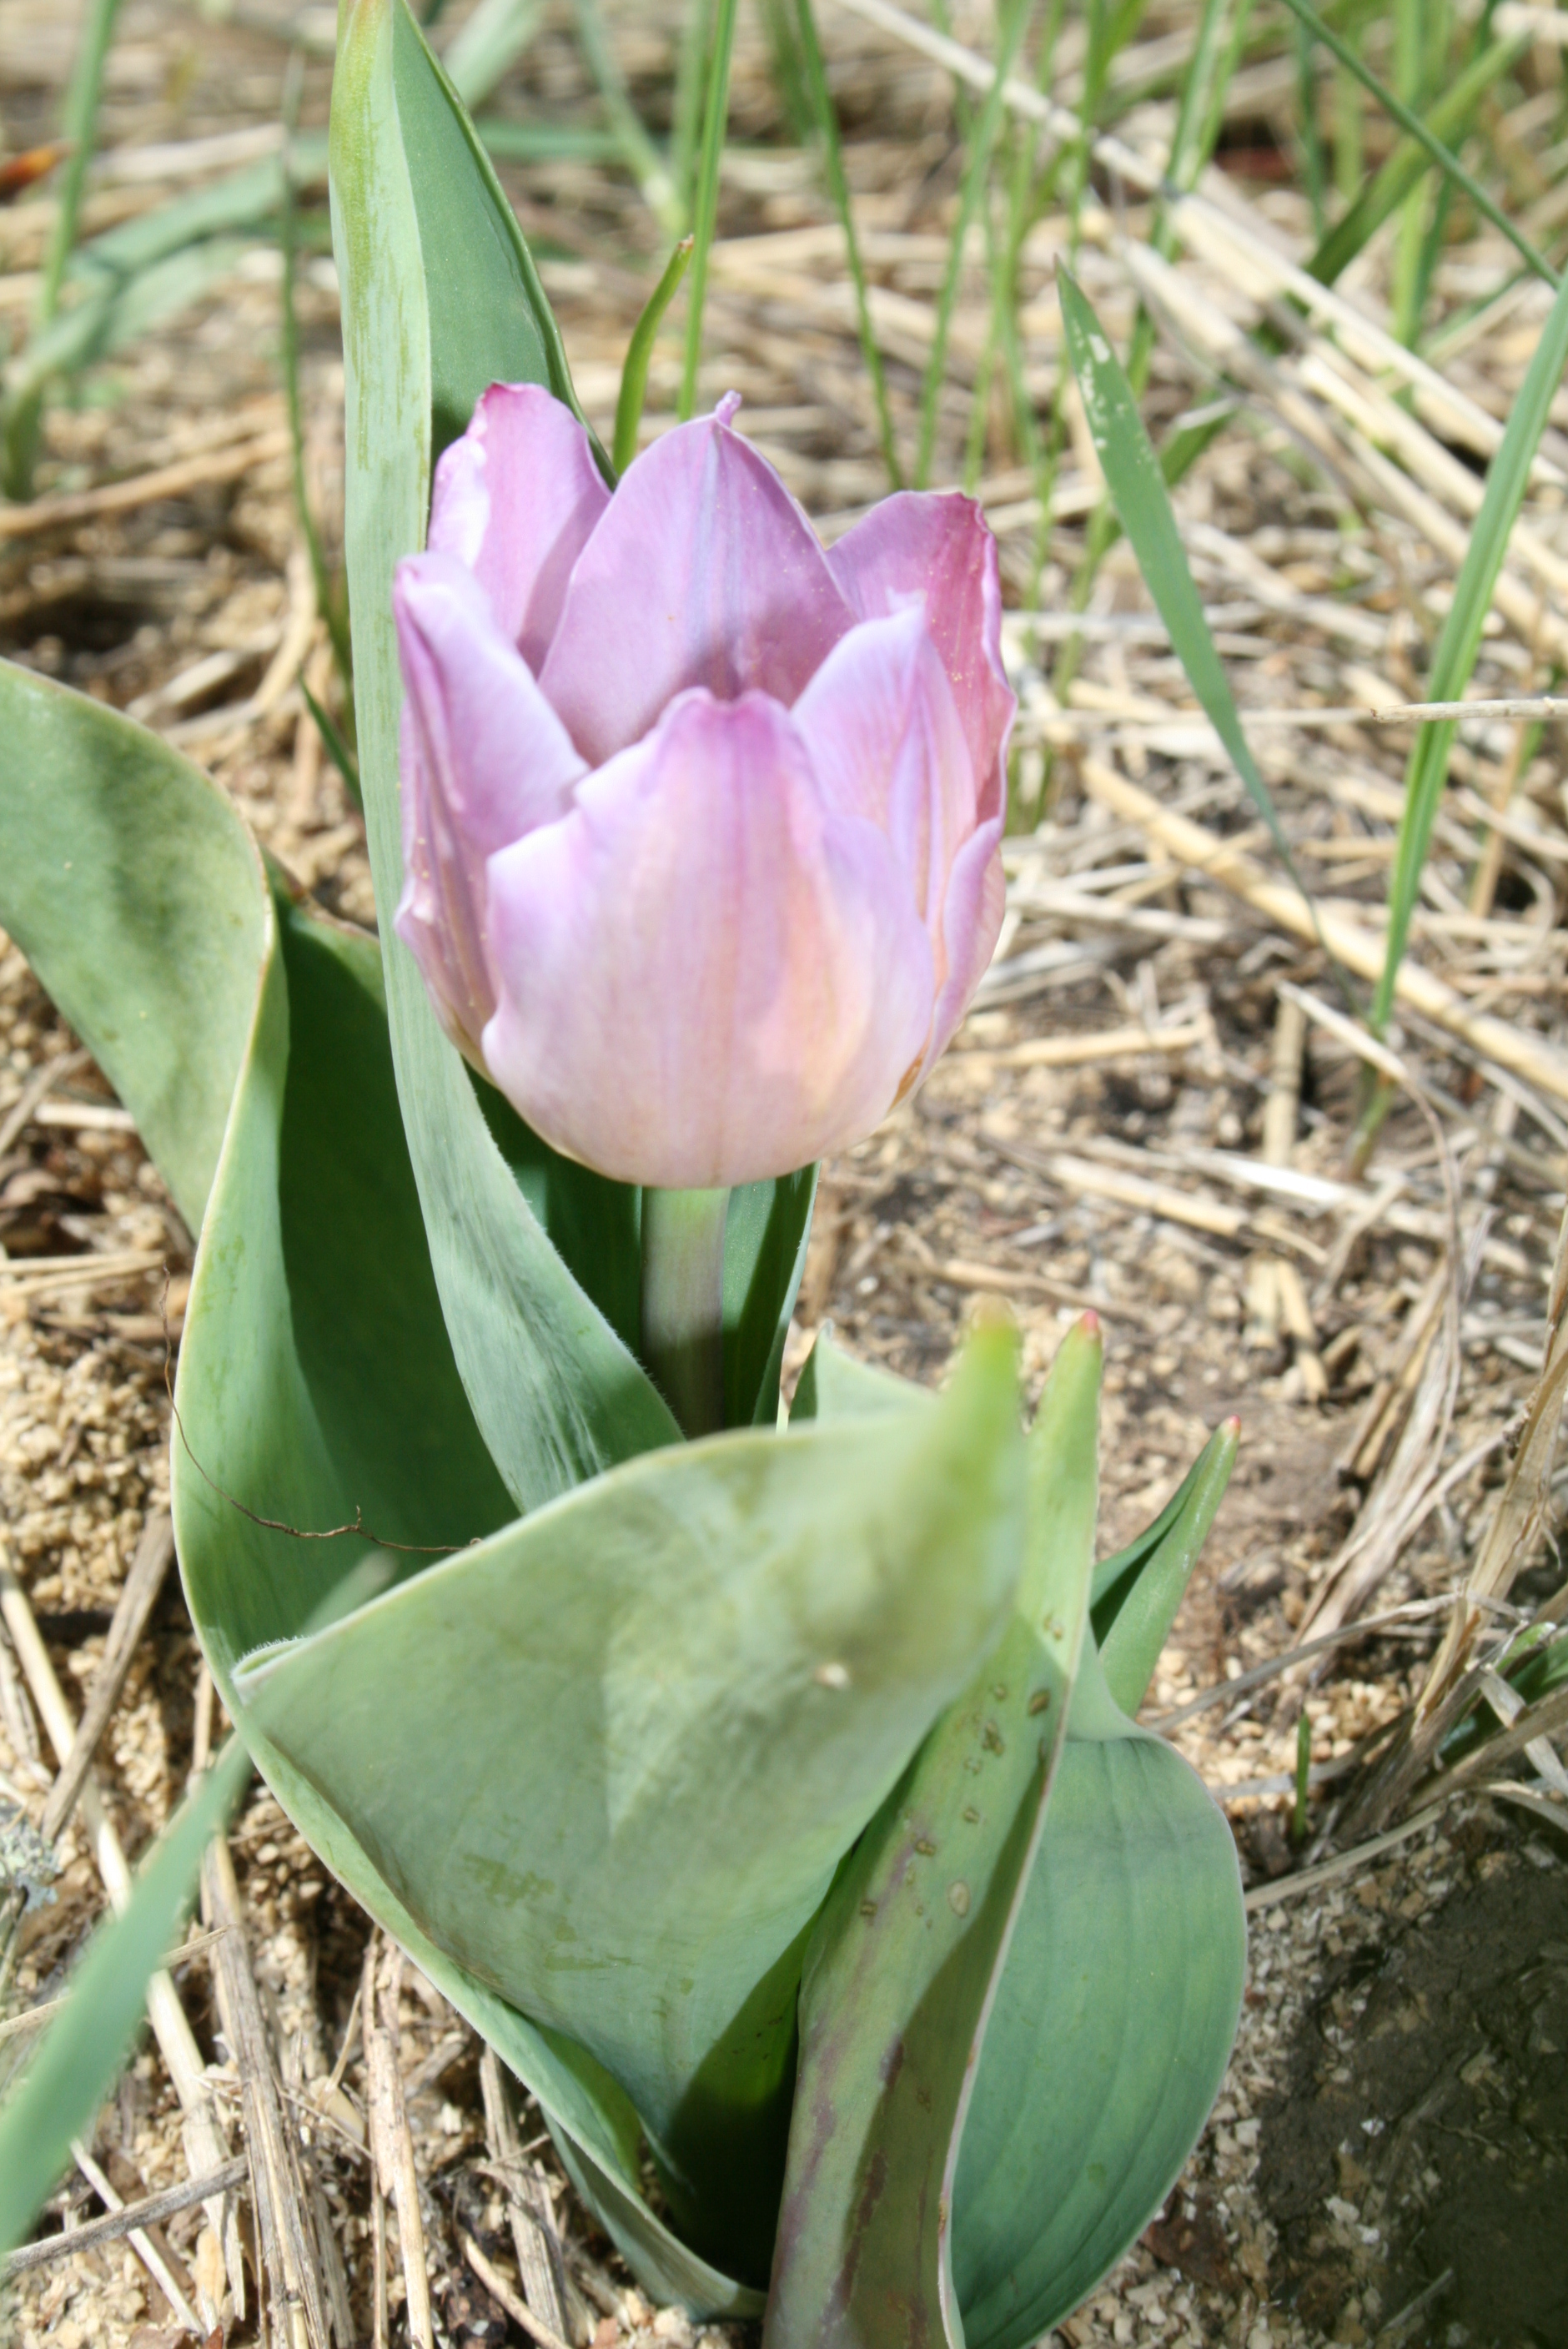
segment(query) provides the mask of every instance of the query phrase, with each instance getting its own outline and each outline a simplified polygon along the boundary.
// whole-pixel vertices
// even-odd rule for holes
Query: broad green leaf
[[[1082,398],[1090,435],[1119,517],[1191,685],[1273,836],[1282,860],[1315,917],[1315,908],[1299,875],[1271,794],[1251,752],[1186,557],[1166,482],[1127,378],[1096,314],[1064,264],[1057,266],[1057,285],[1067,347]]]
[[[964,2344],[950,2272],[954,2169],[977,2058],[1039,1837],[1053,1768],[1064,1736],[1087,1612],[1097,1494],[1096,1445],[1101,1350],[1097,1330],[1079,1325],[1059,1349],[1030,1443],[1027,1544],[1013,1613],[1000,1641],[938,1725],[841,1873],[813,1937],[801,1985],[799,2070],[765,2340],[768,2349],[845,2349],[884,2342]],[[902,1413],[860,1424],[927,1427],[924,1415]]]
[[[636,1353],[640,1340],[640,1252],[641,1195],[640,1187],[618,1183],[556,1153],[530,1128],[499,1091],[468,1069],[468,1078],[496,1144],[528,1207],[573,1276],[629,1352]]]
[[[933,1400],[929,1392],[879,1366],[864,1363],[842,1350],[826,1328],[820,1332],[800,1374],[790,1414],[791,1425],[903,1409],[907,1404],[928,1405]]]
[[[284,901],[201,1243],[181,1353],[173,1465],[176,1534],[193,1616],[211,1662],[224,1671],[257,1643],[297,1634],[317,1615],[330,1591],[377,1547],[387,1573],[406,1574],[508,1522],[512,1506],[476,1430],[448,1340],[397,1107],[376,943],[365,935],[302,913]],[[318,1533],[359,1518],[366,1531],[328,1541],[299,1538],[278,1526]]]
[[[255,1002],[268,924],[264,878],[254,844],[225,798],[181,755],[147,730],[97,702],[9,664],[0,664],[0,920],[117,1090],[192,1231],[199,1231]]]
[[[1127,1714],[1135,1714],[1146,1692],[1200,1552],[1234,1468],[1240,1423],[1233,1417],[1212,1437],[1176,1497],[1171,1521],[1138,1564],[1108,1581],[1092,1611],[1093,1629],[1110,1695]]]
[[[1491,467],[1480,512],[1475,520],[1426,687],[1429,699],[1450,700],[1462,698],[1469,685],[1511,535],[1522,503],[1535,454],[1568,360],[1568,282],[1565,275],[1544,326]],[[1390,884],[1386,957],[1374,999],[1370,1023],[1380,1033],[1391,1013],[1397,982],[1457,727],[1452,720],[1421,726],[1408,765],[1405,799]]]
[[[1010,1333],[977,1334],[937,1409],[779,1434],[739,1433],[644,1456],[389,1591],[332,1630],[253,1655],[234,1677],[239,1703],[344,1823],[428,1939],[536,2023],[573,2036],[624,2087],[647,2130],[679,2225],[699,2251],[751,2282],[766,2276],[788,2107],[800,1946],[847,1848],[882,1801],[933,1720],[993,1645],[1019,1575],[1024,1478]]]
[[[403,0],[356,0],[343,44],[362,63],[361,42],[375,43],[377,67],[385,72],[380,18],[389,19],[393,113],[400,158],[356,159],[368,178],[383,161],[393,176],[401,159],[414,211],[415,247],[397,257],[418,262],[417,284],[405,274],[399,291],[405,300],[421,297],[428,311],[430,462],[465,429],[479,396],[494,381],[542,383],[581,417],[563,347],[525,240],[473,124]],[[357,176],[335,109],[333,172],[340,208]],[[404,419],[404,462],[416,459],[421,436],[412,411]]]
[[[143,1859],[126,1909],[98,1927],[72,1977],[67,2005],[46,2029],[22,2075],[0,2106],[0,2260],[24,2239],[68,2161],[71,2138],[88,2133],[100,2106],[114,2087],[141,2018],[147,1985],[160,1966],[196,1889],[202,1853],[238,1800],[251,1774],[251,1757],[234,1738]]]
[[[1120,1716],[1105,1687],[1091,1641],[1087,1641],[1047,1816],[985,2039],[954,2184],[953,2271],[968,2349],[1025,2349],[1076,2308],[1159,2209],[1197,2138],[1223,2075],[1238,2015],[1246,1954],[1239,1868],[1229,1826],[1195,1775],[1173,1750]]]
[[[387,975],[387,994],[398,1092],[442,1304],[459,1371],[487,1445],[519,1508],[526,1511],[633,1453],[678,1440],[675,1422],[624,1342],[571,1275],[498,1148],[463,1061],[441,1031],[415,965],[391,926],[402,880],[397,747],[401,690],[390,598],[397,560],[423,543],[434,429],[449,439],[490,379],[526,376],[564,391],[563,360],[514,222],[475,167],[471,127],[436,69],[401,0],[356,0],[343,16],[330,143],[335,243],[342,287],[346,382],[346,535],[361,779]]]
[[[336,1814],[243,1710],[232,1676],[235,1657],[256,1645],[287,1637],[431,1561],[387,1542],[461,1546],[508,1520],[511,1506],[474,1428],[446,1335],[397,1107],[376,942],[283,903],[268,939],[266,972],[193,1284],[176,1395],[180,1412],[171,1473],[176,1532],[188,1599],[221,1690],[274,1792],[321,1857],[525,2080],[593,2187],[594,2204],[650,2290],[688,2296],[707,2313],[748,2313],[744,2288],[695,2260],[639,2199],[636,2120],[625,2097],[580,2048],[534,2026],[429,1940]],[[363,1529],[323,1540],[301,1537],[358,1521]]]

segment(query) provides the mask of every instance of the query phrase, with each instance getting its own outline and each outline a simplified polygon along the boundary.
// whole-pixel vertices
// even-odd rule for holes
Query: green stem
[[[724,1251],[729,1189],[661,1190],[644,1189],[642,1206],[642,1351],[647,1367],[688,1438],[717,1432],[724,1424],[722,1332]]]

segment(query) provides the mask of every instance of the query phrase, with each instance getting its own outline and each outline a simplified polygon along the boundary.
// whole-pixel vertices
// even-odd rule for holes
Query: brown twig
[[[1253,859],[1184,816],[1163,807],[1154,797],[1099,761],[1086,756],[1081,762],[1082,778],[1092,795],[1123,819],[1137,823],[1183,864],[1205,874],[1289,934],[1312,946],[1320,941],[1305,903],[1291,885],[1271,880]],[[1399,968],[1397,996],[1473,1047],[1484,1058],[1524,1078],[1558,1100],[1568,1099],[1568,1054],[1547,1038],[1489,1015],[1474,1013],[1446,983],[1407,956]],[[1378,978],[1386,957],[1383,941],[1330,907],[1318,908],[1323,944],[1341,964],[1362,978]]]
[[[480,2078],[488,2147],[492,2164],[505,2185],[511,2231],[524,2296],[539,2323],[552,2335],[571,2336],[564,2270],[549,2198],[536,2168],[524,2162],[503,2069],[494,2050],[487,2045],[480,2060]]]
[[[84,1049],[53,1056],[36,1069],[24,1085],[22,1092],[0,1121],[0,1158],[4,1158],[31,1122],[55,1083],[85,1065],[89,1057]]]
[[[538,2345],[538,2349],[570,2349],[562,2336],[539,2318],[479,2247],[469,2233],[463,2231],[459,2240],[464,2258],[479,2280],[510,2316]]]
[[[274,2331],[280,2342],[292,2344],[298,2338],[301,2318],[311,2349],[328,2349],[332,2335],[320,2270],[320,2251],[304,2205],[304,2183],[297,2131],[285,2125],[270,2038],[248,1951],[242,1902],[226,1840],[214,1837],[202,1860],[202,1900],[207,1922],[221,1930],[214,1950],[213,1978],[224,2034],[240,2076],[242,2123],[249,2156],[253,2201]]]
[[[139,1641],[160,1592],[173,1552],[172,1526],[167,1513],[159,1512],[148,1520],[115,1609],[101,1661],[70,1751],[46,1801],[40,1829],[46,1841],[57,1840],[75,1806],[99,1742],[119,1700]]]
[[[366,2077],[366,2122],[379,2197],[393,2201],[397,2213],[408,2331],[416,2349],[434,2349],[433,2320],[416,2167],[397,2054],[399,2025],[398,2005],[404,1961],[401,1951],[374,1935],[366,1954],[361,2023]]]
[[[235,446],[198,456],[90,491],[37,499],[26,505],[0,505],[0,540],[36,535],[53,529],[121,512],[238,478],[254,467],[288,454],[292,444],[287,430],[273,430]]]
[[[36,2269],[170,2218],[201,2201],[245,2183],[249,2166],[244,2157],[236,2157],[218,2170],[109,2212],[107,2216],[29,2243],[10,2253],[3,2271],[8,2276]]]

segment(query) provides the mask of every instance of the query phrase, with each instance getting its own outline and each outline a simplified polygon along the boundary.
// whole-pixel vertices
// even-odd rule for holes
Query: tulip
[[[539,387],[496,385],[438,467],[427,550],[399,565],[394,598],[406,694],[401,755],[405,885],[396,919],[449,1036],[550,1144],[608,1175],[711,1205],[645,1211],[680,1223],[665,1236],[671,1258],[712,1253],[728,1186],[784,1174],[861,1139],[922,1079],[950,1038],[991,957],[1001,922],[1005,747],[1016,704],[1001,667],[996,547],[975,504],[956,493],[892,496],[826,552],[775,472],[731,427],[738,398],[655,441],[610,493],[577,419]]]
[[[1015,705],[1001,667],[995,546],[975,505],[957,494],[892,496],[826,553],[772,469],[730,427],[736,400],[655,441],[610,495],[579,422],[541,388],[495,386],[438,466],[428,550],[399,566],[395,601],[406,693],[402,765],[406,885],[396,920],[450,1036],[552,1146],[620,1180],[671,1187],[721,1187],[784,1173],[861,1138],[924,1075],[953,1033],[989,959],[1001,921],[1005,743]]]

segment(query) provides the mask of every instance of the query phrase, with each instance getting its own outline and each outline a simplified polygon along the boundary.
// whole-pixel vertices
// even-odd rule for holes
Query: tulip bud
[[[610,494],[576,419],[540,388],[494,386],[438,468],[428,550],[399,566],[395,597],[406,696],[402,751],[405,886],[396,920],[449,1034],[550,1144],[613,1177],[667,1188],[721,1188],[787,1172],[862,1137],[924,1073],[951,1037],[990,958],[1001,921],[1005,747],[1016,704],[1001,667],[996,549],[976,505],[955,493],[890,497],[826,553],[773,470],[730,426],[737,399],[656,440]]]

